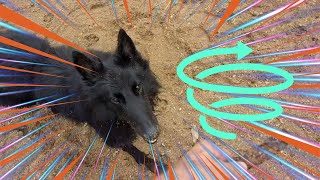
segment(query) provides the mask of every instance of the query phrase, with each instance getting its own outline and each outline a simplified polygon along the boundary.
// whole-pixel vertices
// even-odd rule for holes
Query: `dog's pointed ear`
[[[75,64],[94,71],[94,72],[89,71],[79,67],[76,67],[79,73],[80,73],[84,80],[91,81],[89,82],[94,82],[96,79],[98,75],[98,74],[103,72],[103,65],[100,59],[98,58],[89,58],[85,55],[79,52],[75,51],[72,52],[72,57]]]
[[[135,46],[133,41],[132,40],[123,29],[121,29],[119,30],[118,39],[117,54],[123,58],[128,61],[132,59],[136,56],[138,55],[138,53]]]

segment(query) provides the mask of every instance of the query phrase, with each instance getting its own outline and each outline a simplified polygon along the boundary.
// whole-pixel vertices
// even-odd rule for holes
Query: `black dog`
[[[54,103],[66,101],[85,100],[81,102],[54,106],[50,107],[54,113],[58,113],[71,118],[77,121],[87,122],[98,131],[101,128],[106,133],[112,125],[112,129],[106,144],[113,147],[119,146],[131,154],[135,158],[137,162],[141,162],[145,154],[140,151],[131,144],[137,134],[154,143],[159,133],[158,121],[153,113],[153,109],[158,95],[160,86],[154,74],[150,69],[149,64],[139,53],[130,37],[121,29],[118,35],[118,45],[115,53],[110,53],[91,51],[96,57],[75,51],[68,47],[51,47],[47,41],[42,39],[31,36],[10,32],[2,32],[3,36],[47,53],[61,58],[78,65],[82,67],[77,67],[41,56],[26,52],[3,44],[2,48],[6,48],[20,52],[19,53],[0,49],[0,66],[10,67],[39,72],[48,75],[41,75],[11,71],[2,71],[10,76],[0,78],[0,83],[19,83],[66,86],[64,87],[1,87],[0,93],[13,92],[17,92],[4,96],[0,96],[0,103],[3,105],[13,105],[36,100],[44,97],[47,102],[61,98],[66,98]],[[149,169],[153,170],[153,162],[150,158],[146,158],[146,163]],[[19,62],[8,62],[7,59],[29,62],[32,62],[28,64]]]

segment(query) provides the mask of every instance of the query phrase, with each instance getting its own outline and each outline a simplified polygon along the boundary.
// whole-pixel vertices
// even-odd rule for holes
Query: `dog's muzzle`
[[[157,136],[158,138],[159,131],[158,127],[153,127],[155,128],[150,128],[146,135],[144,137],[146,141],[152,144],[156,142],[157,140]]]

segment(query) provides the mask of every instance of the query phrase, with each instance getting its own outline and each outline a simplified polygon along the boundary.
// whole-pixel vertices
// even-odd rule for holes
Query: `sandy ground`
[[[172,9],[170,23],[162,21],[167,6],[170,1],[162,1],[162,5],[151,27],[148,4],[142,1],[136,2],[128,1],[134,28],[129,23],[124,5],[121,1],[115,3],[118,20],[115,20],[111,6],[91,0],[86,1],[90,13],[98,24],[98,26],[74,0],[61,0],[67,9],[62,8],[57,4],[53,4],[80,28],[78,32],[56,17],[45,13],[36,6],[28,1],[13,1],[14,4],[20,8],[20,13],[37,23],[83,47],[104,51],[115,51],[117,34],[120,27],[124,28],[132,38],[145,58],[149,59],[152,69],[158,77],[162,86],[159,103],[156,108],[156,113],[160,123],[161,133],[156,145],[164,156],[164,146],[172,162],[176,162],[181,156],[181,152],[176,144],[181,144],[186,151],[193,146],[190,124],[199,127],[198,119],[199,113],[184,101],[187,86],[176,76],[176,67],[182,59],[212,44],[201,26],[211,7],[212,1],[199,1],[195,8],[200,3],[205,3],[189,19],[188,16],[193,10],[191,2],[186,3],[178,18],[177,13],[181,2]],[[40,166],[32,179],[38,179],[53,160],[41,167],[41,165],[53,152],[63,150],[63,147],[70,147],[61,161],[48,178],[53,178],[71,155],[74,150],[78,148],[77,156],[86,151],[95,136],[95,131],[84,124],[77,124],[61,117],[41,130],[27,137],[0,155],[1,159],[33,139],[46,132],[60,132],[48,144],[34,154],[33,158],[27,161],[10,176],[14,179],[19,179]],[[209,123],[217,129],[229,132],[235,132],[240,137],[245,138],[267,149],[281,157],[290,157],[294,162],[298,162],[316,172],[320,173],[316,166],[319,160],[293,147],[284,145],[275,141],[271,143],[267,136],[239,122],[235,123],[241,127],[248,129],[253,135],[249,135],[213,118],[208,118]],[[300,28],[295,32],[261,43],[250,46],[254,51],[253,55],[312,47],[320,43],[317,34],[304,37],[297,42],[293,42],[280,46],[275,46],[278,44],[308,30]],[[285,172],[282,166],[273,160],[267,158],[239,138],[235,140],[224,141],[236,150],[247,157],[268,173],[278,179],[294,179],[291,175]],[[87,179],[99,179],[105,157],[109,157],[109,169],[116,156],[116,149],[105,148],[95,171],[94,166],[103,144],[104,139],[98,138],[85,158],[81,167],[76,175],[76,179],[83,177]],[[279,117],[265,122],[269,125],[285,130],[291,134],[319,143],[319,136],[309,125],[298,123],[283,117]],[[242,77],[240,73],[227,72],[214,75],[206,80],[211,83],[252,87],[269,86],[276,83],[269,80],[259,80],[251,78]],[[219,32],[224,32],[260,15],[284,4],[284,1],[269,1],[262,3],[222,26]],[[317,15],[313,15],[253,34],[241,41],[245,42],[251,42],[265,37],[319,21],[319,12]],[[137,163],[128,154],[123,153],[117,165],[117,173],[116,178],[135,179],[139,176]],[[228,63],[235,63],[232,61],[218,62],[225,59],[235,59],[234,55],[210,58],[194,64],[192,68],[188,68],[186,72],[193,76],[210,67]],[[3,146],[39,127],[49,121],[45,120],[1,135],[0,147]],[[225,94],[196,90],[196,97],[203,105],[231,97]],[[319,100],[278,94],[273,94],[269,97],[312,105],[320,105]],[[319,114],[310,114],[292,110],[285,110],[285,113],[319,122]],[[257,113],[256,111],[240,106],[233,106],[222,109],[234,113]],[[139,137],[134,143],[138,148],[151,155],[148,144]],[[308,9],[316,6],[316,0],[310,0],[299,7],[295,12]],[[19,158],[0,169],[0,175],[12,168],[24,158]],[[316,71],[316,69],[302,67],[285,69],[291,72],[307,72]],[[271,58],[258,58],[251,60],[246,60],[236,63],[249,62],[264,62]],[[249,30],[244,30],[224,38],[214,39],[215,43]],[[215,17],[227,6],[226,5],[211,14],[210,19]],[[1,124],[0,127],[13,123],[31,116],[14,119],[9,123]],[[237,8],[239,10],[254,2],[249,0]],[[250,169],[251,173],[261,179],[261,174],[254,169]],[[66,146],[60,146],[75,132]],[[160,2],[153,1],[153,14],[158,10],[154,6]],[[1,115],[1,119],[12,116],[12,114]],[[215,21],[208,24],[212,25],[219,21]],[[71,172],[66,176],[71,178]],[[292,12],[285,17],[292,16]],[[52,42],[53,46],[58,43]],[[75,167],[70,171],[74,172]],[[265,142],[269,142],[268,147]]]

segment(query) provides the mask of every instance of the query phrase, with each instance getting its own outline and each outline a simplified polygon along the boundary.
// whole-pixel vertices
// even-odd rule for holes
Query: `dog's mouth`
[[[154,144],[157,140],[157,138],[151,139],[150,139],[146,137],[143,138],[149,143]]]
[[[157,136],[153,137],[151,137],[144,133],[139,130],[138,128],[131,126],[135,131],[137,134],[138,135],[141,137],[148,143],[154,144],[157,140]]]
[[[158,123],[154,124],[153,122],[146,122],[139,124],[141,123],[135,123],[131,121],[127,122],[135,132],[138,136],[142,137],[147,143],[151,143],[152,144],[156,143],[160,132]]]

